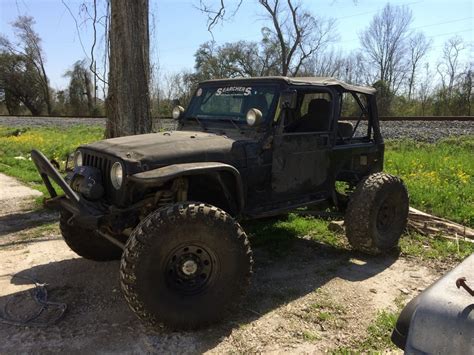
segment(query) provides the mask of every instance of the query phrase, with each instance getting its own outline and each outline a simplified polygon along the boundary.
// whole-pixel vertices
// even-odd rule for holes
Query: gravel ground
[[[430,142],[434,142],[440,139],[452,136],[474,135],[474,121],[383,121],[380,123],[384,138],[389,139],[393,139],[410,138],[419,141]],[[47,126],[53,126],[66,127],[79,124],[90,125],[105,125],[105,119],[101,118],[74,118],[52,117],[11,117],[5,116],[0,118],[0,125],[13,127],[26,126],[34,127]],[[167,119],[160,122],[164,129],[174,129],[174,121]],[[360,124],[359,130],[364,130],[364,123]]]

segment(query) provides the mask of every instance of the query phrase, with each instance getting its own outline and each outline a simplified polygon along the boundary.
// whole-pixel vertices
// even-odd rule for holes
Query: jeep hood
[[[244,144],[247,139],[243,138],[238,140],[222,135],[204,132],[186,131],[172,131],[156,133],[128,136],[103,140],[90,144],[82,146],[82,149],[95,151],[99,153],[119,158],[126,162],[135,163],[146,164],[149,169],[172,164],[198,162],[204,162],[215,161],[227,163],[237,167],[244,167],[246,162]]]

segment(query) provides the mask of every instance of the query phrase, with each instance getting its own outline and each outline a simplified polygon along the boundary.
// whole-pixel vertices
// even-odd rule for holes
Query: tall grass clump
[[[37,149],[42,151],[49,159],[53,159],[63,165],[67,155],[75,150],[79,145],[102,139],[104,134],[103,128],[96,126],[76,126],[68,128],[55,127],[39,128],[26,128],[18,129],[0,126],[0,172],[17,178],[44,193],[46,190],[38,173],[31,159],[30,153],[32,149]]]
[[[400,176],[405,182],[409,191],[411,205],[423,211],[461,223],[474,228],[474,136],[468,136],[445,139],[436,143],[422,143],[410,140],[396,141],[391,141],[387,143],[385,158],[385,171]]]

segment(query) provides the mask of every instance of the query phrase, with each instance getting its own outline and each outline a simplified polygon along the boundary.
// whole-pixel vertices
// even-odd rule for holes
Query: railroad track
[[[380,117],[380,123],[383,136],[387,139],[396,139],[409,138],[426,142],[434,142],[442,138],[454,136],[463,136],[470,135],[474,136],[474,116],[456,116],[452,117],[440,116],[428,117],[413,116],[409,117]],[[51,126],[68,127],[80,124],[89,125],[105,125],[105,117],[76,117],[22,116],[0,116],[0,126],[19,127],[38,127]],[[176,122],[167,117],[159,120],[154,119],[154,128],[168,130],[176,128]],[[364,130],[366,126],[363,121],[359,126],[359,130]],[[348,121],[357,119],[348,117]]]

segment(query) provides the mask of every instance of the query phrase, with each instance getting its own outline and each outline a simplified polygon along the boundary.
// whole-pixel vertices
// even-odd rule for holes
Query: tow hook
[[[474,296],[474,290],[471,289],[466,283],[466,277],[461,277],[456,280],[456,287],[459,289],[461,287],[465,289],[471,296]]]

